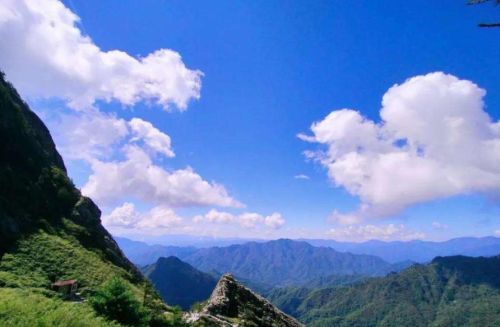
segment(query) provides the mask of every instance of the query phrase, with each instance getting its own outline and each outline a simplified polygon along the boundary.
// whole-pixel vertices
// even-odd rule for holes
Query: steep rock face
[[[104,269],[122,271],[124,276],[133,283],[142,283],[144,279],[134,265],[127,259],[111,236],[100,223],[101,212],[91,199],[83,196],[68,177],[65,166],[45,125],[21,98],[12,85],[5,80],[4,75],[0,72],[0,162],[0,271],[10,272],[18,280],[24,279],[23,272],[27,269],[24,265],[31,263],[29,257],[37,255],[37,278],[32,278],[24,283],[36,286],[46,285],[51,279],[80,274],[88,275],[89,284],[103,282],[91,273],[80,270],[76,271],[66,268],[62,269],[61,264],[54,264],[57,258],[64,264],[64,254],[54,249],[66,249],[72,246],[83,252],[88,251],[96,258],[95,263]],[[42,250],[41,238],[47,254]],[[39,252],[32,252],[33,248],[38,248]],[[68,246],[63,246],[64,242],[69,242]],[[6,255],[8,260],[3,260]]]
[[[300,322],[282,312],[265,299],[250,290],[236,281],[232,275],[226,274],[218,282],[210,298],[200,312],[191,314],[190,321],[196,325],[205,326],[247,326],[270,327],[298,327],[303,326]]]

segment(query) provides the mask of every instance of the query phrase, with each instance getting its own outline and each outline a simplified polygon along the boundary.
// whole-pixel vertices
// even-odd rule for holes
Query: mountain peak
[[[200,313],[192,313],[190,317],[190,321],[209,321],[219,326],[269,326],[292,327],[299,327],[303,326],[300,322],[282,312],[268,301],[241,284],[230,274],[225,274],[220,279],[206,304],[203,308]]]

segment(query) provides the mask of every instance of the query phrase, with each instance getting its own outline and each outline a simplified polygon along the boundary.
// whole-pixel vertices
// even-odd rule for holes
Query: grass
[[[115,275],[127,279],[132,278],[128,272],[103,260],[98,253],[86,249],[69,237],[54,235],[41,231],[19,241],[15,250],[5,254],[0,263],[0,286],[49,288],[52,282],[59,279],[77,279],[81,291],[91,290],[99,286]]]
[[[0,288],[0,326],[28,326],[49,327],[54,326],[77,327],[86,327],[117,326],[117,324],[107,321],[102,318],[96,316],[94,312],[87,304],[83,303],[64,302],[57,298],[50,298],[31,290],[11,288]]]

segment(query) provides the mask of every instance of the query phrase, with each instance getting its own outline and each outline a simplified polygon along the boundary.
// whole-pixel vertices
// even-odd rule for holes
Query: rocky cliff
[[[278,309],[268,301],[236,281],[232,275],[226,274],[218,282],[209,299],[199,312],[190,313],[187,319],[196,326],[235,326],[242,327],[247,326],[270,327],[297,327],[304,326],[299,322]]]

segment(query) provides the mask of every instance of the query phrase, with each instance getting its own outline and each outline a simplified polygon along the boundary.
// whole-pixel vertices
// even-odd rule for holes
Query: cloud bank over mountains
[[[340,224],[356,224],[371,218],[382,218],[396,215],[412,205],[462,194],[479,193],[498,196],[500,186],[500,122],[492,120],[486,111],[483,98],[487,93],[473,82],[440,72],[410,78],[400,85],[394,85],[384,94],[380,113],[381,121],[377,123],[362,116],[358,111],[347,109],[333,111],[321,121],[313,123],[311,127],[312,135],[298,134],[301,140],[322,145],[322,150],[306,152],[306,156],[319,162],[327,169],[329,178],[337,186],[345,188],[349,193],[359,198],[361,203],[357,211],[346,213],[334,211],[330,220]]]

